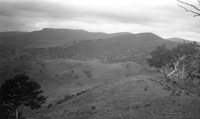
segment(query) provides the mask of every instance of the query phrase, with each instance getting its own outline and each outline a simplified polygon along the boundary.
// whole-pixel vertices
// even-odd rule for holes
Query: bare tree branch
[[[198,11],[200,11],[200,9],[196,6],[182,1],[178,0],[177,1],[181,3],[189,6],[197,10]],[[198,0],[198,1],[199,1],[200,0]]]
[[[196,15],[193,16],[195,17],[200,16],[200,8],[199,8],[196,6],[182,1],[178,0],[177,0],[178,2],[184,5],[189,6],[189,7],[195,9],[193,10],[189,9],[183,6],[178,4],[179,7],[183,8],[186,12],[190,12]],[[200,0],[197,0],[199,4],[200,6]]]
[[[170,72],[167,76],[168,77],[175,73],[177,70],[178,72],[178,67],[180,63],[186,56],[185,55],[181,57],[177,60],[177,61],[173,63],[174,67],[174,70]]]
[[[3,104],[3,106],[8,107],[14,109],[14,106],[10,104],[11,105],[5,104]]]
[[[177,5],[182,8],[187,12],[190,12],[196,15],[192,16],[195,17],[200,16],[200,13],[190,10],[180,5]]]

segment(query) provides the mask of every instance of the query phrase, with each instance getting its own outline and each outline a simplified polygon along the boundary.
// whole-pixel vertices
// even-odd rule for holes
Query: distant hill
[[[45,28],[42,30],[30,32],[1,32],[0,35],[0,42],[1,44],[5,44],[9,46],[22,47],[33,47],[31,48],[40,47],[50,47],[57,46],[70,41],[86,39],[105,39],[111,37],[120,35],[124,34],[128,34],[126,33],[116,33],[110,34],[98,32],[90,32],[82,30],[63,29],[55,29],[49,28]]]
[[[184,42],[195,42],[190,40],[187,40],[187,39],[182,39],[182,38],[167,38],[166,40],[172,41],[172,42],[177,42],[177,43],[184,43]],[[200,45],[200,42],[197,42],[197,44],[199,44]],[[196,42],[196,41],[195,41]]]
[[[172,48],[178,45],[179,43],[164,39],[156,34],[150,33],[142,33],[134,34],[126,32],[114,33],[109,34],[105,33],[97,32],[90,32],[82,30],[62,29],[56,29],[47,28],[38,31],[28,32],[4,32],[0,33],[0,58],[5,59],[12,59],[18,57],[19,60],[26,59],[43,58],[41,59],[45,59],[68,58],[84,60],[91,59],[101,59],[107,58],[111,62],[115,61],[120,62],[126,60],[142,61],[141,58],[144,59],[148,57],[148,54],[158,46],[164,44],[169,48]],[[24,50],[15,50],[18,48]]]
[[[158,45],[165,44],[167,45],[167,47],[171,48],[176,46],[178,44],[171,41],[166,40],[161,37],[156,35],[157,34],[149,33],[140,33],[138,34],[129,34],[108,38],[108,40],[116,42],[119,47],[124,44],[129,45],[130,48],[139,49],[143,51],[145,51],[149,52],[155,49]]]
[[[169,40],[175,42],[179,42],[183,43],[185,41],[190,41],[190,40],[179,38],[168,38],[165,40]]]
[[[2,37],[3,36],[14,36],[25,35],[27,32],[13,31],[9,32],[0,32],[0,36]]]
[[[28,32],[20,32],[16,31],[10,32],[0,32],[0,44],[6,44],[6,46],[17,47],[31,48],[46,47],[53,47],[61,45],[65,43],[68,43],[72,41],[79,40],[85,40],[106,39],[111,39],[109,38],[116,39],[129,39],[136,40],[141,43],[145,42],[148,43],[154,44],[154,42],[152,41],[159,42],[165,42],[167,43],[169,41],[166,41],[162,38],[152,33],[144,33],[134,34],[126,32],[112,33],[109,34],[100,32],[90,32],[83,30],[63,29],[44,28],[44,29],[38,31]],[[175,38],[171,38],[169,39],[166,40],[174,41],[176,42]]]

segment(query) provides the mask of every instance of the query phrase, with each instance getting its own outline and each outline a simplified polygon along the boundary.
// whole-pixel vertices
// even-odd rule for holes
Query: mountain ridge
[[[98,32],[90,32],[83,30],[59,29],[45,28],[41,30],[26,33],[16,32],[0,33],[0,47],[1,51],[0,53],[0,57],[4,59],[9,58],[13,59],[13,57],[24,57],[22,51],[19,56],[18,51],[24,50],[24,53],[26,53],[26,57],[38,57],[46,59],[57,58],[66,58],[91,59],[96,58],[101,59],[104,57],[109,57],[110,60],[120,61],[126,57],[134,58],[145,57],[158,46],[164,44],[169,48],[175,47],[180,43],[170,41],[163,38],[153,33],[148,32],[135,34],[130,33],[126,32],[112,33],[110,34]],[[137,61],[141,61],[139,58]]]
[[[11,45],[11,46],[15,45],[21,47],[43,47],[56,46],[60,45],[69,41],[79,40],[86,39],[94,40],[95,39],[106,39],[110,37],[126,34],[128,33],[113,33],[109,34],[100,32],[90,32],[83,30],[77,29],[79,30],[69,29],[58,29],[48,28],[44,28],[44,29],[36,31],[28,32],[18,32],[14,31],[4,32],[0,32],[0,43],[3,44]]]
[[[175,37],[171,37],[173,38],[165,38],[168,40],[175,42],[180,42],[189,41],[191,40],[187,40],[182,38]]]
[[[99,32],[90,32],[85,30],[79,29],[63,29],[47,28],[43,28],[45,29],[29,32],[22,32],[14,31],[4,32],[0,32],[0,42],[1,44],[5,44],[8,46],[15,46],[28,48],[30,47],[34,48],[35,47],[47,47],[58,46],[64,43],[73,42],[71,41],[80,40],[87,40],[106,39],[114,38],[118,37],[123,39],[125,39],[121,37],[125,37],[132,36],[132,37],[133,40],[138,39],[153,39],[159,41],[165,39],[153,33],[149,32],[139,33],[135,34],[128,32],[107,33]]]

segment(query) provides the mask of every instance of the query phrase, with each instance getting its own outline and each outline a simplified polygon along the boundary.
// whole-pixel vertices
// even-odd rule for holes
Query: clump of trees
[[[199,79],[200,81],[200,52],[199,48],[200,48],[197,42],[185,42],[182,44],[180,44],[176,47],[172,49],[170,49],[166,48],[166,45],[162,45],[157,47],[157,49],[151,52],[151,58],[148,58],[147,62],[150,66],[158,68],[164,75],[167,82],[175,82],[180,81],[185,83],[186,85],[188,82],[192,82],[195,79]]]
[[[1,119],[5,118],[6,119],[13,118],[17,119],[21,118],[22,114],[22,108],[25,106],[31,107],[31,109],[36,109],[40,108],[43,103],[45,103],[46,99],[47,98],[41,95],[43,92],[39,83],[32,81],[29,80],[29,77],[23,74],[22,74],[14,76],[14,79],[6,80],[6,81],[0,88],[0,113]]]
[[[177,76],[182,79],[188,78],[188,75],[191,79],[191,75],[195,75],[193,78],[197,77],[199,72],[198,71],[200,67],[198,67],[200,59],[199,50],[199,44],[198,46],[197,42],[193,42],[189,43],[185,42],[186,43],[181,44],[176,47],[172,49],[168,49],[165,44],[162,45],[157,47],[157,49],[151,52],[151,59],[150,57],[147,61],[150,66],[153,66],[159,69],[160,69],[160,71],[164,73],[165,77],[169,79],[172,75]],[[196,73],[194,72],[197,71]]]

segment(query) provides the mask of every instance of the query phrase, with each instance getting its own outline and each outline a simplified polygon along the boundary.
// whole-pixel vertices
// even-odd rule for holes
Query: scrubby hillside
[[[45,60],[61,58],[76,59],[82,60],[93,59],[103,59],[107,58],[108,60],[105,62],[116,62],[127,61],[144,62],[144,59],[147,58],[148,54],[158,46],[162,44],[166,44],[170,48],[176,47],[178,43],[163,39],[155,34],[151,33],[140,33],[136,34],[128,33],[117,33],[109,34],[103,33],[89,32],[82,30],[60,29],[51,29],[47,28],[49,29],[44,29],[39,31],[27,32],[6,32],[0,33],[0,58],[7,60],[31,60],[40,59]]]

